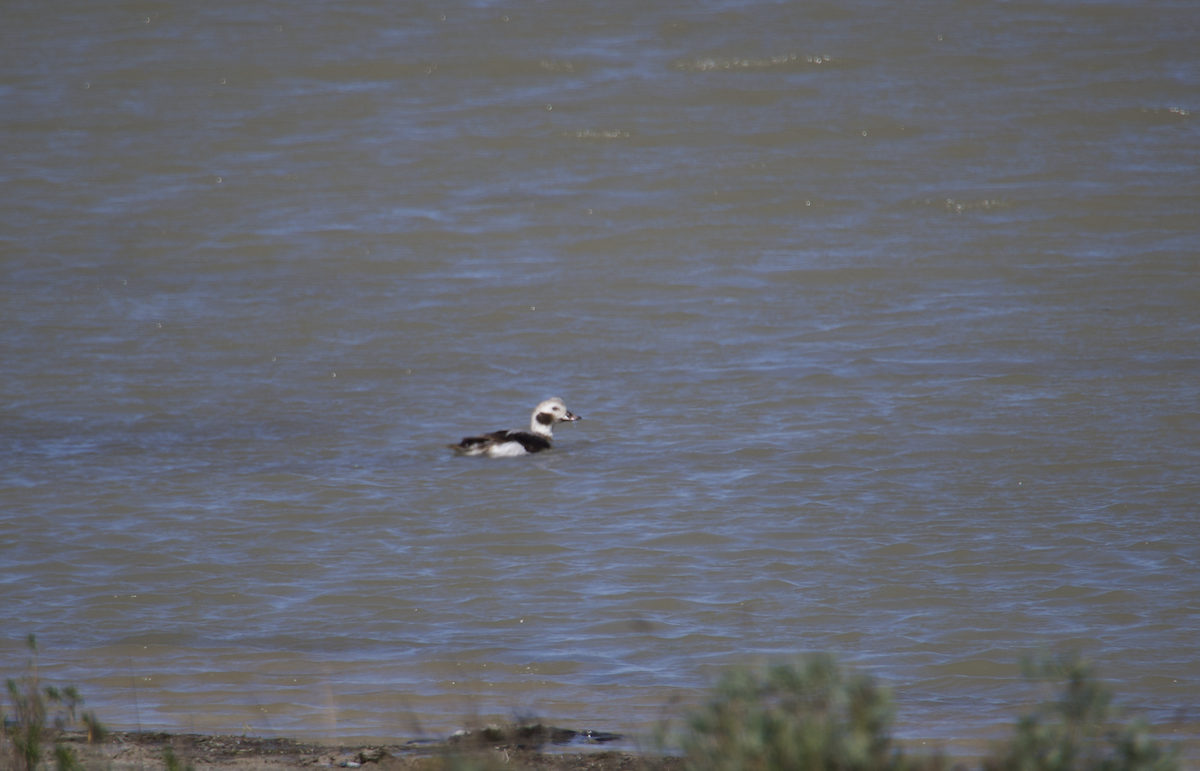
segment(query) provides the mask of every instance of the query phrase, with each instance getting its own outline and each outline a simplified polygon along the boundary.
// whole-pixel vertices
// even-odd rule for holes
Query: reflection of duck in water
[[[502,457],[514,457],[535,453],[552,448],[552,426],[558,422],[572,422],[582,419],[567,410],[561,398],[554,397],[539,403],[531,415],[530,431],[498,431],[480,436],[466,437],[459,444],[449,445],[459,454],[471,456],[484,455],[495,458]]]

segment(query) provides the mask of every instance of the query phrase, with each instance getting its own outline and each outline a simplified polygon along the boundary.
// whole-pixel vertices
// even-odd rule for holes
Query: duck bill
[[[567,411],[565,415],[560,419],[560,422],[572,422],[582,420],[582,417],[574,414],[569,411]]]

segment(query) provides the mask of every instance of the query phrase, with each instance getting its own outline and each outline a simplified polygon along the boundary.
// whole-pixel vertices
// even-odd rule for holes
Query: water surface
[[[1189,3],[820,3],[496,4],[16,4],[0,27],[0,361],[1,665],[12,676],[25,664],[24,633],[39,634],[44,676],[76,684],[110,726],[333,738],[441,735],[471,720],[533,715],[570,727],[637,733],[698,697],[731,664],[826,650],[898,688],[901,737],[967,744],[998,735],[1030,701],[1017,658],[1034,651],[1079,649],[1170,737],[1197,739],[1200,560],[1200,306],[1196,14]],[[506,462],[456,458],[444,445],[476,431],[524,427],[534,403],[554,394],[586,420],[558,429],[553,453]]]

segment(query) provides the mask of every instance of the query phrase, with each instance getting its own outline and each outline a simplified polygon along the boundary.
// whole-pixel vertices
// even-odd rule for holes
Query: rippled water
[[[76,685],[111,726],[399,739],[446,732],[472,719],[533,713],[562,726],[641,732],[735,663],[826,650],[898,687],[902,737],[968,744],[994,735],[1029,703],[1017,657],[1042,649],[1080,649],[1171,737],[1198,739],[1200,563],[1200,297],[1196,13],[1188,3],[865,3],[457,4],[17,4],[0,27],[0,324],[0,570],[0,663],[9,676],[24,666],[23,634],[37,632],[46,676]],[[558,429],[553,453],[509,461],[456,458],[445,445],[475,431],[525,427],[534,403],[553,394],[586,419]]]

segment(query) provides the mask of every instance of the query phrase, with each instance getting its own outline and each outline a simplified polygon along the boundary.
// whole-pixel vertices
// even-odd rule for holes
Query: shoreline
[[[587,741],[586,732],[538,726],[518,727],[518,731],[533,729],[534,735],[519,736],[510,727],[508,735],[497,736],[487,728],[442,740],[412,741],[399,744],[350,742],[337,744],[281,738],[262,738],[245,735],[110,731],[103,741],[89,743],[83,732],[67,732],[60,741],[74,750],[83,769],[102,768],[108,771],[142,771],[165,768],[175,771],[271,771],[297,771],[301,769],[364,769],[368,771],[429,771],[444,768],[447,754],[474,755],[539,771],[679,771],[683,765],[683,758],[608,747],[616,738],[594,743],[556,743],[551,739],[564,737],[558,732],[568,732]],[[178,760],[175,768],[167,761],[168,749]]]
[[[322,741],[229,734],[172,733],[161,731],[109,731],[102,742],[89,743],[84,732],[70,731],[60,737],[60,741],[75,750],[81,768],[109,771],[316,771],[343,769],[367,771],[446,771],[448,756],[473,756],[489,768],[500,764],[525,771],[683,771],[685,761],[682,756],[635,749],[621,738],[589,743],[584,731],[575,731],[575,740],[559,743],[549,740],[551,733],[565,730],[538,725],[481,729],[442,740],[412,740],[405,742]],[[896,744],[908,755],[941,755],[947,769],[977,769],[990,746],[984,740],[930,742],[897,740]],[[1180,769],[1199,769],[1195,742],[1180,741]],[[544,732],[532,741],[515,736],[494,736],[493,730],[524,730],[530,728]],[[173,767],[166,759],[168,749],[178,760]],[[49,763],[54,753],[49,747],[43,756]]]

